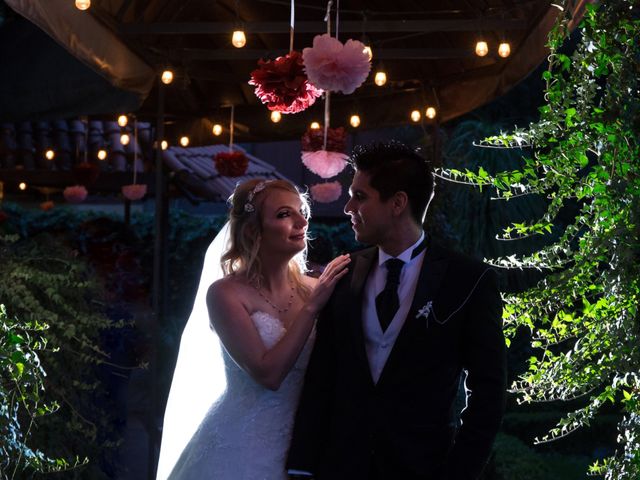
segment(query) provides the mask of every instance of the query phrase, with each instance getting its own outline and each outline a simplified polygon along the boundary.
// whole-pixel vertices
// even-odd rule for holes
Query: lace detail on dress
[[[226,480],[286,480],[285,464],[295,413],[306,367],[315,335],[313,331],[296,363],[277,391],[268,390],[256,382],[234,362],[225,350],[224,357],[227,381],[227,390],[216,403],[212,405],[196,433],[183,452],[169,478],[201,480],[205,479]],[[265,312],[255,311],[251,317],[265,346],[271,349],[287,331],[279,319]]]

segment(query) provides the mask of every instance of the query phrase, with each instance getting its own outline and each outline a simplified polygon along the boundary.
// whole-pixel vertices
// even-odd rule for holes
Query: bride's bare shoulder
[[[208,290],[208,297],[221,298],[219,297],[227,298],[231,297],[240,298],[244,297],[250,286],[244,277],[239,275],[234,275],[232,274],[219,279],[211,284]]]

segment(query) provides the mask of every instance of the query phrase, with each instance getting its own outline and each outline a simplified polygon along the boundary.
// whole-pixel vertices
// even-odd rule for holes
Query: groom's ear
[[[395,216],[400,216],[408,208],[409,204],[409,200],[406,192],[402,191],[397,191],[391,198],[392,206],[392,210]]]

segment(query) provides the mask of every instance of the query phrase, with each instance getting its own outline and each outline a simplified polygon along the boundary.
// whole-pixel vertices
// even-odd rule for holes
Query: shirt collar
[[[378,265],[380,266],[389,259],[396,258],[401,260],[406,263],[408,263],[412,260],[412,253],[415,248],[418,247],[423,240],[425,236],[424,230],[421,235],[417,241],[397,256],[395,257],[392,256],[383,251],[382,249],[378,248]]]

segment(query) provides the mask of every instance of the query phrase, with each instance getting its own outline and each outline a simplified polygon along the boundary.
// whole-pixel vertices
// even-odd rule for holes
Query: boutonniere
[[[426,321],[426,325],[428,329],[428,318],[432,311],[433,303],[434,302],[430,301],[429,302],[419,309],[418,313],[417,313],[415,318],[418,319],[421,317],[424,317]]]

